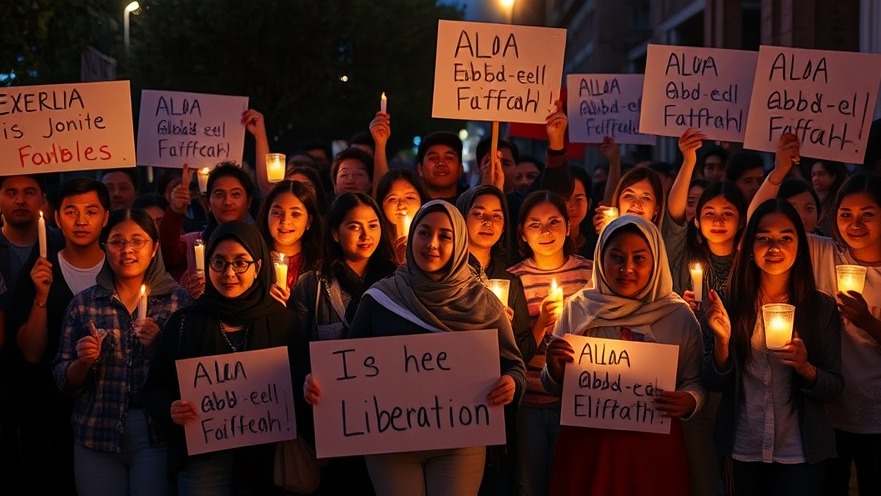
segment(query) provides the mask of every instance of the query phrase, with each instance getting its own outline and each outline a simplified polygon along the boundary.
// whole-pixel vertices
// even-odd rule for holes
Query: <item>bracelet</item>
[[[46,303],[40,303],[35,300],[34,303],[34,304],[40,308],[45,309],[46,309]]]

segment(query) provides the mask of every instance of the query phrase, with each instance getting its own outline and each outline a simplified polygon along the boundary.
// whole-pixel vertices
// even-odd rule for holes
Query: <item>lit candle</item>
[[[137,322],[142,323],[146,320],[147,314],[147,290],[146,286],[142,283],[140,290],[140,294],[138,302],[138,306],[137,311],[138,311]]]
[[[266,166],[267,178],[269,182],[279,182],[283,180],[285,176],[286,162],[286,158],[285,154],[277,153],[268,153],[265,160]]]
[[[387,99],[386,94],[382,91],[381,98],[381,102],[380,109],[381,113],[386,114],[387,112]]]
[[[619,217],[619,213],[618,208],[614,207],[606,207],[603,211],[604,221],[603,228],[607,227],[615,218]]]
[[[563,288],[558,285],[555,278],[552,278],[550,288],[549,297],[553,300],[563,302]]]
[[[207,194],[208,181],[210,170],[208,167],[204,167],[197,172],[197,178],[198,182],[199,190],[201,194]]]
[[[795,306],[785,304],[767,304],[762,307],[766,347],[770,350],[782,349],[791,339],[792,335]]]
[[[40,211],[38,221],[38,230],[39,252],[40,257],[45,258],[47,257],[47,239],[46,226],[42,211]]]
[[[508,306],[508,299],[509,295],[510,281],[505,279],[490,279],[486,282],[488,287],[499,299],[503,305]]]
[[[400,230],[397,237],[405,237],[409,235],[409,230],[412,222],[412,218],[407,214],[401,215],[401,221],[397,228]]]
[[[854,291],[861,294],[863,292],[867,270],[866,267],[854,265],[837,265],[836,268],[838,291],[846,294],[850,291]]]
[[[274,253],[273,257],[276,280],[277,285],[285,291],[287,288],[287,278],[288,266],[284,254],[280,253]]]
[[[151,166],[147,166],[146,170],[147,174],[147,181],[152,184],[154,181],[154,174],[153,167]]]
[[[195,240],[194,246],[195,266],[195,272],[197,276],[202,277],[204,276],[204,266],[205,262],[204,257],[204,241],[200,238]]]
[[[703,271],[702,267],[699,263],[695,263],[690,269],[693,290],[694,292],[694,299],[696,303],[702,302],[703,284]]]

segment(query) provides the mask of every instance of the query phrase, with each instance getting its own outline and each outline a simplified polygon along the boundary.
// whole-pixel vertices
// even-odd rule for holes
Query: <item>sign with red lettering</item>
[[[565,425],[660,433],[670,433],[670,421],[654,409],[653,397],[664,390],[675,391],[678,360],[678,345],[596,338],[567,334],[563,337],[570,343],[575,351],[575,362],[567,364],[565,369],[561,410],[561,424]]]
[[[780,135],[793,132],[800,140],[800,152],[801,156],[851,163],[863,163],[881,76],[881,54],[800,49],[771,46],[760,46],[746,134],[745,148],[775,152]]]
[[[289,359],[286,346],[265,349],[177,360],[176,363],[181,399],[192,404],[199,418],[184,424],[187,447],[190,455],[297,438]]]
[[[569,138],[571,142],[586,143],[601,143],[606,136],[613,138],[618,144],[638,144],[655,145],[657,136],[639,133],[640,108],[642,102],[643,74],[568,74],[567,79],[567,104],[569,123]]]
[[[310,343],[312,374],[321,389],[320,401],[313,407],[315,423],[316,451],[319,458],[329,457],[479,446],[505,443],[503,406],[489,406],[486,397],[499,380],[498,335],[496,330],[448,332],[361,339],[314,341]]]
[[[231,96],[170,91],[142,90],[138,134],[138,164],[181,169],[186,162],[192,167],[214,167],[218,162],[225,161],[241,162],[243,158],[245,127],[241,120],[243,114],[248,108],[248,97]]]
[[[746,127],[757,54],[750,51],[697,47],[658,45],[649,44],[647,50],[647,57],[643,93],[642,109],[639,129],[641,133],[678,137],[688,128],[698,128],[706,135],[707,139],[742,143]]]
[[[45,173],[135,166],[136,162],[129,81],[100,82],[0,88],[0,158],[0,175]]]
[[[543,123],[554,108],[554,102],[559,99],[566,37],[566,29],[439,20],[432,117],[470,120],[539,123]]]

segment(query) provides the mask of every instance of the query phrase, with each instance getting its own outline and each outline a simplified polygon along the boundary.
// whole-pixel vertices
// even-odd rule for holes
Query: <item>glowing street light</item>
[[[512,25],[513,9],[516,0],[498,0],[501,7],[505,9],[507,23]]]
[[[124,9],[124,13],[123,17],[124,23],[124,49],[127,59],[130,55],[130,17],[131,13],[139,9],[141,7],[137,1],[131,1]]]

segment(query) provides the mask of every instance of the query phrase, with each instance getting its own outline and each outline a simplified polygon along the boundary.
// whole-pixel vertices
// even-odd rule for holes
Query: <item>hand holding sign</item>
[[[76,345],[76,350],[78,359],[87,365],[91,366],[96,362],[100,355],[102,343],[107,334],[106,330],[96,328],[94,322],[90,321],[88,323],[90,334],[79,339]]]
[[[654,407],[663,417],[678,418],[690,416],[697,406],[695,398],[690,393],[679,391],[664,391],[654,397]]]
[[[697,162],[696,152],[703,144],[703,140],[707,138],[699,129],[691,128],[687,128],[679,138],[678,146],[683,155],[683,163],[691,164],[692,165]]]
[[[306,401],[311,405],[316,405],[319,403],[319,399],[321,395],[321,390],[317,382],[311,373],[306,376],[304,384],[304,396]]]
[[[568,118],[562,109],[563,101],[557,99],[554,103],[555,108],[546,119],[546,129],[549,141],[549,148],[553,150],[562,150],[565,146],[565,137],[568,124]]]
[[[487,396],[487,401],[491,406],[506,405],[513,401],[516,389],[516,385],[512,377],[506,374],[503,374],[497,383]]]
[[[253,109],[249,109],[242,113],[242,122],[245,126],[245,129],[256,138],[266,136],[266,132],[264,118],[263,114]]]
[[[791,133],[786,133],[781,135],[778,141],[775,158],[775,166],[788,172],[792,165],[800,163],[800,142],[797,136]]]
[[[574,363],[574,350],[571,344],[563,338],[554,338],[548,345],[546,355],[548,372],[552,379],[559,384],[563,383],[564,372],[566,363]]]
[[[198,419],[198,415],[195,409],[190,402],[182,400],[177,400],[172,402],[170,415],[172,420],[175,424],[183,426],[188,422]]]
[[[188,163],[184,163],[182,171],[182,182],[172,190],[170,206],[171,210],[179,214],[183,215],[190,203],[191,199],[189,188],[192,173],[192,169],[190,168]]]

